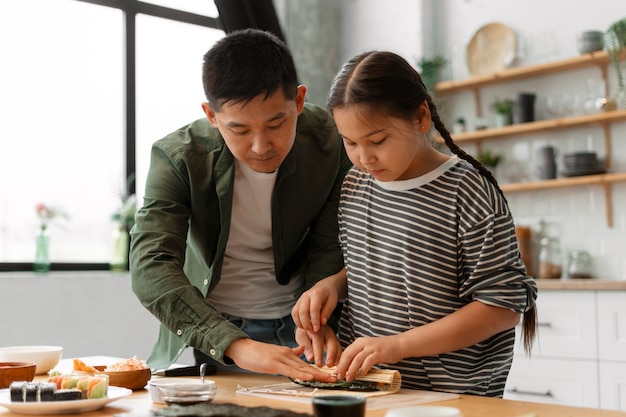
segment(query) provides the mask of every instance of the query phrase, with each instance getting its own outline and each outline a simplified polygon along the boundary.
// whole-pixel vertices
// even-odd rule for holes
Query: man
[[[337,206],[342,179],[351,166],[333,121],[324,109],[305,103],[306,86],[298,85],[293,59],[284,43],[267,32],[249,29],[230,33],[206,53],[203,64],[203,82],[207,101],[201,105],[207,117],[189,124],[157,142],[153,145],[143,207],[138,211],[132,237],[130,261],[133,290],[144,306],[162,322],[159,339],[147,363],[153,368],[164,368],[172,364],[187,346],[193,346],[196,362],[213,361],[220,366],[231,364],[248,371],[277,374],[308,380],[333,381],[328,374],[314,369],[299,358],[304,348],[298,348],[294,338],[295,328],[290,312],[300,294],[316,282],[341,270],[344,264],[338,243]]]

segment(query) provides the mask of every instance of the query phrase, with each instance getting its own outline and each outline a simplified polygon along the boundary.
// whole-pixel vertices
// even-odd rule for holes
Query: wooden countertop
[[[427,404],[454,407],[460,409],[464,417],[483,417],[487,416],[510,417],[528,417],[532,416],[543,417],[590,417],[626,417],[626,412],[554,405],[463,395],[460,398]],[[298,412],[312,413],[311,404],[307,403],[288,401],[236,394],[237,389],[240,385],[251,387],[286,382],[285,377],[252,374],[234,373],[222,373],[208,377],[216,381],[218,388],[217,395],[214,401],[219,402],[232,403],[248,407],[267,406],[280,409],[287,409]],[[133,392],[131,396],[116,401],[99,410],[83,414],[90,417],[112,416],[118,414],[135,413],[139,416],[151,410],[155,410],[164,406],[152,402],[148,391],[144,389]],[[385,409],[366,411],[367,417],[382,417],[387,413]],[[0,406],[0,417],[16,417],[24,415],[12,413]]]
[[[592,279],[535,279],[539,290],[626,290],[626,280],[614,280]]]

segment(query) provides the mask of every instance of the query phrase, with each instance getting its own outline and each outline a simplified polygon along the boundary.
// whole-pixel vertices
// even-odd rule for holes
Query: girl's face
[[[383,182],[410,179],[423,175],[433,169],[431,156],[434,150],[426,140],[425,133],[430,129],[430,114],[425,101],[419,111],[411,121],[377,114],[365,105],[351,105],[344,108],[333,109],[333,115],[340,134],[343,138],[346,151],[352,163],[378,180]]]

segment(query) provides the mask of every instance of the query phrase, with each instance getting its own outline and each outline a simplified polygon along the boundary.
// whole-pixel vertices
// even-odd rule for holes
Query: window
[[[0,169],[1,186],[0,207],[0,268],[5,269],[30,269],[34,260],[36,235],[40,224],[34,208],[40,202],[59,210],[66,215],[52,220],[48,229],[50,237],[50,259],[53,265],[74,265],[75,270],[85,265],[106,268],[111,255],[111,234],[115,226],[110,218],[119,205],[128,175],[135,174],[137,195],[141,197],[147,171],[151,143],[186,123],[203,116],[200,103],[204,100],[200,76],[202,56],[224,34],[216,21],[217,11],[212,1],[169,1],[171,7],[179,7],[183,12],[165,8],[167,1],[145,3],[132,0],[4,0],[0,5],[0,52],[4,60],[0,80],[0,124],[4,157]],[[126,54],[128,18],[136,36],[127,60]],[[127,99],[127,84],[136,94]],[[127,109],[127,103],[136,103],[135,110]],[[127,74],[136,74],[135,79],[127,79]]]

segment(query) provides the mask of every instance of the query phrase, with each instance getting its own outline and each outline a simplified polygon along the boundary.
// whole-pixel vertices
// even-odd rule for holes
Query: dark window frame
[[[136,38],[136,15],[141,14],[215,29],[224,30],[219,18],[201,15],[135,0],[73,0],[121,10],[124,14],[125,84],[124,89],[125,103],[125,149],[126,153],[125,170],[126,179],[134,176],[136,171]],[[50,271],[83,271],[106,270],[110,269],[108,263],[59,263],[51,262]],[[29,263],[0,263],[0,272],[17,271],[33,271],[33,262]],[[129,193],[135,193],[135,184],[131,183]]]

